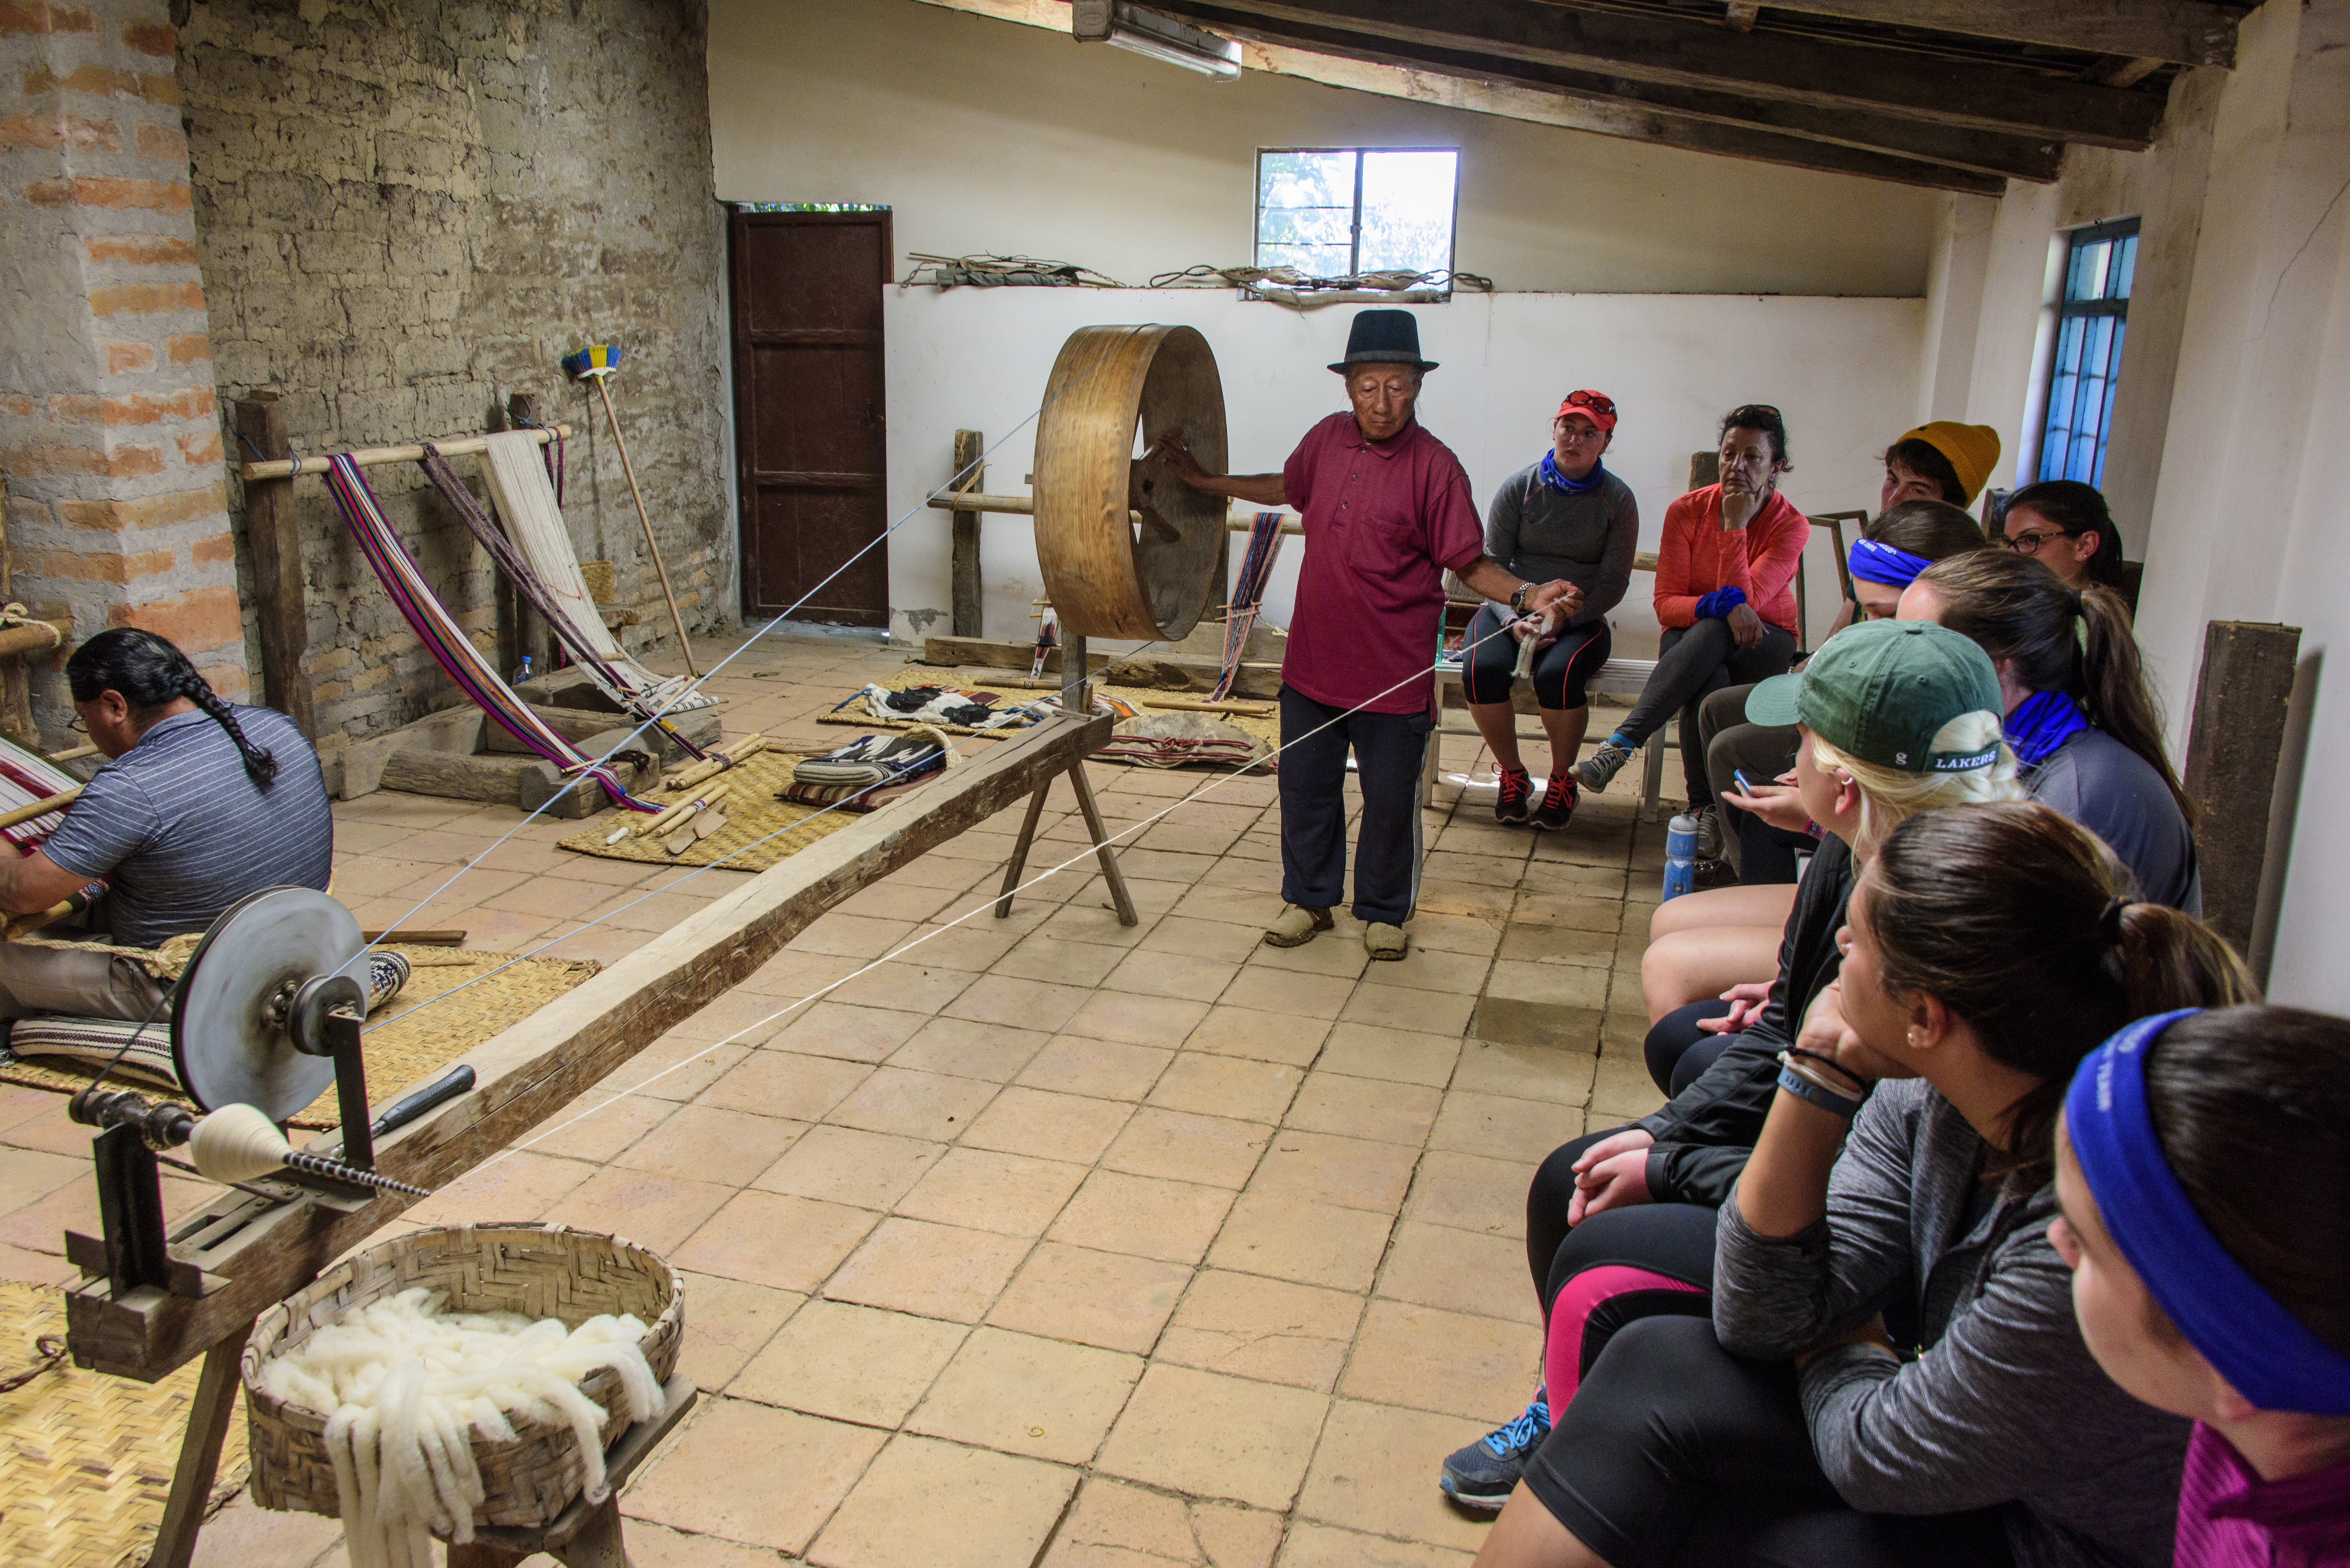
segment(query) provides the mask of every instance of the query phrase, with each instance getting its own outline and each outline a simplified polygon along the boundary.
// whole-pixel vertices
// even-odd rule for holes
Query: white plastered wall
[[[2141,154],[2074,149],[2055,186],[2016,187],[1999,203],[1958,197],[1938,234],[1918,399],[1936,416],[1993,423],[2010,454],[2001,483],[2014,483],[2044,363],[2052,250],[2067,228],[2137,213],[2144,224],[2104,486],[2131,556],[2147,561],[2137,623],[2139,641],[2169,721],[2172,755],[2184,758],[2206,625],[2215,618],[2300,626],[2302,663],[2280,783],[2254,958],[2269,961],[2275,998],[2350,1013],[2350,972],[2337,953],[2350,918],[2350,822],[2336,807],[2350,764],[2350,705],[2339,692],[2350,639],[2350,487],[2342,483],[2341,431],[2350,419],[2350,0],[2272,0],[2241,25],[2236,68],[2184,72],[2174,87],[2160,144]],[[1966,377],[1944,374],[1950,355],[1966,352],[1968,297],[1981,301]],[[1970,206],[1988,214],[1988,238],[1979,242]]]
[[[1423,353],[1440,366],[1426,378],[1419,418],[1463,460],[1482,510],[1500,481],[1541,455],[1557,400],[1574,386],[1597,386],[1617,400],[1624,420],[1606,462],[1632,486],[1640,504],[1643,549],[1655,549],[1666,504],[1687,488],[1690,453],[1711,446],[1720,415],[1741,401],[1771,400],[1784,411],[1795,468],[1783,488],[1807,513],[1875,506],[1882,448],[1893,437],[1916,377],[1921,300],[1499,295],[1419,307]],[[1174,322],[1198,327],[1219,356],[1234,472],[1277,470],[1313,422],[1345,407],[1339,379],[1326,369],[1343,350],[1351,308],[1301,314],[1218,290],[893,289],[885,314],[891,414],[889,496],[893,518],[914,509],[950,477],[952,431],[974,428],[1000,445],[988,461],[987,488],[1024,494],[1035,432],[1033,421],[1055,355],[1075,327],[1104,322]],[[948,597],[945,513],[926,512],[890,541],[894,631],[943,630]],[[1031,523],[1018,516],[989,515],[982,524],[985,631],[993,638],[1026,636],[1030,601],[1041,593]],[[1622,611],[1614,617],[1619,654],[1652,657],[1657,628],[1648,598],[1654,578],[1637,573]],[[1825,529],[1805,562],[1815,636],[1835,614],[1837,586]],[[1286,624],[1298,560],[1291,540],[1267,598],[1268,617]]]

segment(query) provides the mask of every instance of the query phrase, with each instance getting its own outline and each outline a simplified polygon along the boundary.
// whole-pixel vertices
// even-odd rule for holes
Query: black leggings
[[[1816,1464],[1792,1364],[1746,1361],[1721,1349],[1709,1313],[1717,1214],[1708,1208],[1667,1204],[1602,1212],[1577,1227],[1555,1255],[1543,1297],[1549,1324],[1544,1368],[1555,1427],[1525,1471],[1525,1486],[1566,1529],[1615,1568],[1673,1568],[1723,1564],[1767,1568],[1996,1568],[2012,1563],[2001,1509],[1918,1518],[1863,1514],[1846,1507]]]
[[[1562,632],[1557,640],[1535,654],[1531,678],[1539,708],[1555,711],[1582,709],[1586,705],[1586,683],[1607,661],[1612,647],[1612,632],[1604,619]],[[1503,631],[1505,618],[1502,607],[1489,602],[1475,613],[1463,640],[1468,651],[1461,670],[1465,700],[1477,705],[1508,701],[1521,644]]]
[[[1656,1023],[1644,1039],[1644,1057],[1652,1082],[1669,1099],[1679,1096],[1722,1052],[1732,1034],[1702,1031],[1699,1022],[1726,1016],[1731,1004],[1718,999],[1706,999],[1676,1009]]]

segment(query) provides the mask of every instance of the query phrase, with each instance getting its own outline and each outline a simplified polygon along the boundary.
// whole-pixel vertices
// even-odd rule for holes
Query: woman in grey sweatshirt
[[[2225,943],[2178,911],[2128,900],[2128,874],[2101,842],[2043,805],[2014,803],[1942,809],[1910,819],[1890,835],[1854,890],[1843,972],[1806,1021],[1752,1158],[1717,1221],[1710,1316],[1644,1317],[1585,1347],[1578,1386],[1479,1558],[1481,1567],[1767,1563],[2158,1568],[2167,1563],[2186,1425],[2137,1405],[2106,1379],[2080,1341],[2066,1270],[2048,1240],[2053,1124],[2074,1064],[2121,1022],[2158,1010],[2248,1000],[2254,987]],[[1638,1266],[1638,1230],[1674,1210],[1623,1210],[1611,1267]]]

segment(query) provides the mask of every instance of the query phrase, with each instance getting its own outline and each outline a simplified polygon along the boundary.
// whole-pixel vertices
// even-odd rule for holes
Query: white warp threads
[[[660,678],[628,655],[604,622],[586,584],[571,536],[560,513],[535,431],[495,431],[488,437],[483,462],[494,506],[506,532],[579,638],[637,691],[634,694],[650,704],[678,711],[713,705],[716,700],[698,691],[687,677]],[[606,692],[625,704],[631,693]]]
[[[473,1511],[485,1495],[471,1446],[473,1433],[495,1442],[515,1438],[509,1414],[572,1427],[585,1466],[585,1495],[593,1503],[608,1496],[599,1429],[607,1414],[578,1386],[598,1366],[610,1366],[621,1376],[623,1414],[633,1422],[659,1416],[666,1400],[639,1345],[647,1326],[632,1314],[599,1315],[569,1331],[556,1319],[529,1320],[515,1314],[446,1314],[441,1294],[418,1286],[353,1310],[262,1367],[256,1380],[265,1394],[328,1416],[326,1434],[352,1568],[433,1568],[432,1535],[459,1543],[472,1541]]]

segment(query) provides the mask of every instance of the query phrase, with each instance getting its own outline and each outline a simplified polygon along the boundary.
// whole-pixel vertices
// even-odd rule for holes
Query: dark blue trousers
[[[1433,722],[1429,714],[1366,712],[1327,706],[1283,685],[1280,691],[1282,753],[1278,771],[1284,901],[1302,908],[1326,909],[1343,902],[1346,880],[1346,763],[1350,749],[1356,756],[1363,805],[1356,846],[1354,915],[1362,921],[1401,925],[1415,908],[1421,857],[1419,778]]]

